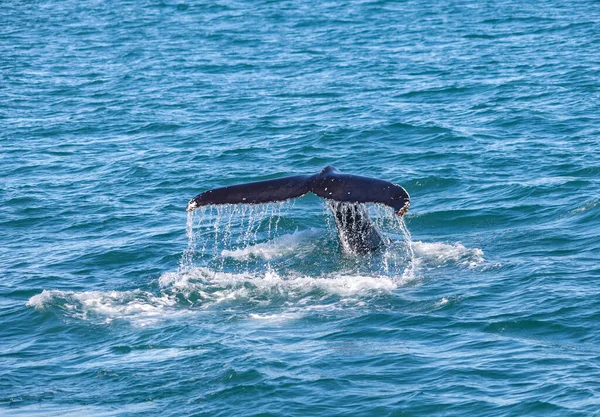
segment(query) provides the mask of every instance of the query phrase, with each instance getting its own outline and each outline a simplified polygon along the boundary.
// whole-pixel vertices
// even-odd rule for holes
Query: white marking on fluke
[[[196,209],[197,207],[197,203],[196,203],[193,198],[192,200],[190,200],[187,206],[186,211],[190,212]]]

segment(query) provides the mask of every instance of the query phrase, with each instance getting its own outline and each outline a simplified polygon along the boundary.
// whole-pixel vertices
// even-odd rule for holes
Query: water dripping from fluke
[[[294,201],[279,202],[253,205],[235,204],[198,207],[196,211],[189,211],[186,226],[187,246],[182,255],[179,269],[181,273],[197,268],[208,268],[217,272],[246,273],[250,274],[272,270],[284,277],[299,273],[318,276],[334,273],[359,273],[413,279],[415,266],[410,234],[402,216],[397,215],[392,208],[379,204],[354,204],[325,201],[326,229],[301,229],[298,220],[290,215]],[[197,211],[199,215],[196,222],[193,214]],[[337,231],[337,240],[333,231],[334,226]],[[356,248],[368,250],[352,250]],[[353,235],[350,239],[348,233]]]
[[[193,264],[193,259],[196,249],[196,240],[194,232],[193,223],[195,215],[195,212],[187,212],[186,233],[188,240],[187,246],[182,255],[179,268],[182,272],[191,268]]]
[[[404,238],[405,243],[404,247],[406,252],[408,263],[403,273],[403,278],[411,281],[415,279],[416,268],[416,264],[415,253],[413,247],[412,236],[406,224],[404,217],[395,218],[398,228],[401,232]]]

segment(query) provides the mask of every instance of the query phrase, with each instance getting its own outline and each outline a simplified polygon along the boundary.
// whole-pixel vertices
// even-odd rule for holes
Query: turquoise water
[[[288,2],[52,1],[7,2],[0,9],[0,415],[394,416],[449,415],[506,416],[600,416],[600,52],[600,4],[594,1],[488,2],[364,1]],[[205,189],[248,181],[315,173],[330,163],[344,172],[386,179],[405,186],[413,200],[405,220],[411,239],[388,213],[371,207],[393,245],[369,258],[341,253],[326,206],[316,196],[246,210],[214,209],[186,218],[186,202]]]

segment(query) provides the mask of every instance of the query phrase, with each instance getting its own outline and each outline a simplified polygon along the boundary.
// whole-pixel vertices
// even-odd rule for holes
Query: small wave
[[[583,213],[591,210],[600,205],[600,199],[593,199],[588,201],[576,208],[570,211],[570,213],[575,214]]]
[[[419,265],[434,267],[439,267],[443,266],[456,265],[470,268],[474,268],[480,265],[484,262],[484,254],[482,250],[478,248],[471,249],[466,247],[460,243],[451,244],[435,242],[427,242],[413,241],[412,246]]]
[[[151,293],[139,290],[131,291],[110,291],[106,292],[96,291],[79,292],[55,290],[44,290],[43,292],[30,298],[26,304],[27,307],[32,307],[39,311],[43,311],[53,307],[58,307],[72,317],[84,320],[98,321],[107,324],[116,319],[125,319],[135,324],[143,326],[161,321],[165,316],[172,316],[177,313],[176,306],[177,302],[175,298],[167,294],[156,296]]]
[[[283,322],[300,318],[302,315],[298,312],[288,312],[290,313],[266,314],[261,314],[253,313],[249,314],[248,318],[255,320],[260,320],[272,322]]]

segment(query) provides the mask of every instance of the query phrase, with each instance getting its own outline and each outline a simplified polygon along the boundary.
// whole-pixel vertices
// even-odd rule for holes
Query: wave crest
[[[166,316],[172,316],[176,311],[177,299],[163,292],[158,296],[142,290],[126,291],[88,291],[80,292],[56,290],[44,290],[39,294],[31,297],[26,304],[27,307],[32,307],[39,311],[43,311],[51,307],[57,307],[62,310],[68,315],[75,318],[109,323],[116,319],[124,319],[143,326],[157,322]]]

